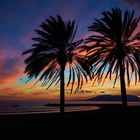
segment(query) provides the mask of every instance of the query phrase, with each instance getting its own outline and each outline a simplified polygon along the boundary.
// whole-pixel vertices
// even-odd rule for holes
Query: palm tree
[[[135,78],[135,84],[140,81],[140,41],[139,43],[140,36],[140,32],[136,34],[136,28],[137,28],[140,17],[134,17],[134,11],[130,11],[126,10],[123,14],[120,9],[116,7],[111,9],[113,10],[109,11],[104,11],[102,14],[102,18],[100,19],[95,19],[91,26],[88,27],[89,31],[93,31],[93,35],[88,37],[86,41],[88,43],[90,43],[90,47],[88,55],[89,60],[93,67],[94,81],[100,83],[104,84],[106,78],[108,77],[112,78],[112,75],[115,75],[114,82],[114,87],[116,83],[116,81],[119,77],[120,81],[120,86],[121,90],[122,102],[123,111],[127,114],[127,103],[126,82],[125,84],[126,80],[129,87],[132,78]]]
[[[56,17],[52,17],[52,16],[41,23],[40,28],[39,30],[35,30],[36,34],[39,36],[31,39],[37,42],[31,46],[33,47],[23,52],[23,55],[28,54],[29,54],[27,58],[25,59],[26,67],[25,72],[28,76],[29,80],[33,79],[33,78],[37,79],[37,80],[36,84],[38,81],[43,81],[41,86],[47,86],[47,90],[51,85],[55,85],[59,83],[60,83],[60,111],[63,116],[64,113],[64,105],[65,83],[65,79],[67,78],[67,86],[71,85],[71,89],[70,93],[72,93],[74,88],[75,81],[77,81],[77,86],[75,90],[76,93],[83,85],[83,80],[88,80],[88,74],[90,74],[89,70],[88,69],[87,63],[85,63],[86,60],[82,52],[86,49],[85,48],[82,44],[83,40],[75,41],[74,40],[75,35],[77,30],[77,26],[75,26],[75,21],[72,21],[64,22],[60,16],[59,15]],[[67,77],[66,78],[65,75],[65,69],[67,69],[68,73]]]

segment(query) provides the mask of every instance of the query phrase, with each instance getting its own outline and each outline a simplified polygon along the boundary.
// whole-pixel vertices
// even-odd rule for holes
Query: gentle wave
[[[28,114],[45,113],[49,113],[60,112],[60,107],[58,106],[45,106],[40,103],[38,104],[32,104],[28,105],[23,103],[21,105],[20,103],[16,104],[11,104],[12,103],[8,104],[0,104],[0,115],[13,114]],[[94,101],[96,102],[90,101],[74,101],[72,102],[68,102],[66,103],[82,104],[92,104],[94,105],[95,103],[95,106],[65,106],[65,112],[81,111],[88,110],[94,110],[99,109],[98,104],[121,104],[120,100],[119,102],[100,101]],[[128,105],[135,106],[140,106],[140,102],[128,102]]]
[[[5,115],[20,114],[31,114],[46,113],[51,113],[60,112],[60,107],[52,107],[44,106],[46,107],[38,106],[33,106],[31,107],[26,108],[24,107],[25,108],[21,107],[7,108],[4,109],[6,110],[0,110],[0,115]],[[82,106],[70,107],[66,106],[65,108],[65,112],[71,112],[78,111],[93,110],[99,109],[99,107],[93,106],[86,107]]]

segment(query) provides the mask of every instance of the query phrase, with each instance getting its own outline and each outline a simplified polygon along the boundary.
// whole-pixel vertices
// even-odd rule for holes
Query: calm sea
[[[47,113],[58,112],[60,111],[59,107],[56,107],[44,106],[46,103],[46,101],[35,101],[37,102],[33,101],[0,101],[0,115],[13,114],[22,114],[39,113]],[[65,109],[66,112],[75,111],[88,110],[92,110],[99,109],[99,107],[93,106],[66,106]],[[82,104],[106,104],[110,103],[115,104],[121,104],[121,102],[103,102],[97,101],[99,102],[91,101],[69,101],[71,102],[67,102],[65,103]],[[140,106],[140,102],[130,102],[127,104],[132,105],[136,105]],[[57,102],[52,102],[55,103],[59,103]]]

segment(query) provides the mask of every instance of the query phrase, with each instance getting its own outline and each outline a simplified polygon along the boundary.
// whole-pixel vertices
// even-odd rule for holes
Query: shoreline
[[[60,105],[58,104],[50,104],[52,105],[48,104],[50,105],[44,105],[42,107],[44,106],[44,110],[31,110],[23,111],[25,110],[21,111],[18,107],[18,111],[4,112],[0,112],[0,116],[7,115],[13,115],[24,114],[22,115],[26,114],[24,115],[29,114],[44,114],[45,112],[45,114],[49,113],[47,114],[52,113],[59,113],[60,111]],[[86,105],[82,104],[66,104],[65,107],[65,112],[74,112],[85,111],[96,110],[100,108],[101,107],[98,107],[92,104],[84,104]],[[52,107],[51,109],[53,110],[47,110],[46,111],[47,107]]]
[[[0,131],[6,132],[21,131],[38,131],[42,132],[42,131],[54,128],[59,129],[73,126],[78,127],[81,125],[85,126],[89,125],[98,127],[98,125],[101,126],[108,125],[108,123],[111,123],[111,125],[118,125],[118,120],[119,122],[128,123],[129,121],[129,124],[134,123],[140,124],[140,106],[128,106],[128,115],[123,115],[121,105],[107,104],[98,104],[98,106],[101,109],[93,110],[78,111],[72,112],[65,112],[64,116],[62,119],[59,112],[51,113],[45,113],[31,114],[33,113],[26,114],[6,115],[0,115]]]

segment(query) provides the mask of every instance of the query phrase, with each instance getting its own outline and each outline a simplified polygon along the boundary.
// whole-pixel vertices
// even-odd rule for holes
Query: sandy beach
[[[87,111],[89,110],[84,111],[66,112],[64,118],[61,118],[59,113],[48,113],[28,114],[7,115],[1,115],[0,118],[0,132],[4,133],[4,132],[8,133],[9,131],[10,133],[17,132],[32,132],[44,132],[49,130],[49,132],[56,130],[60,130],[65,128],[69,128],[70,130],[71,126],[74,130],[76,129],[89,128],[94,126],[94,129],[100,129],[101,126],[104,130],[108,125],[113,126],[120,126],[121,122],[125,127],[127,124],[131,125],[140,124],[140,106],[129,106],[128,109],[128,115],[123,115],[121,107],[121,105],[115,104],[117,105],[111,104],[106,104],[98,105],[100,104],[96,105],[94,105],[100,107],[100,109]]]

